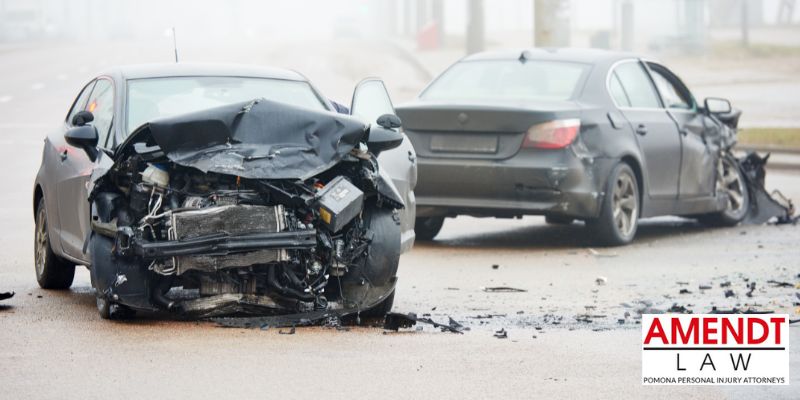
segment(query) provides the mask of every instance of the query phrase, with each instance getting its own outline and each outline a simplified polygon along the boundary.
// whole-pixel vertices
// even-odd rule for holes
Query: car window
[[[101,146],[105,146],[106,140],[108,133],[111,129],[111,124],[114,118],[114,85],[107,79],[98,79],[91,96],[89,96],[89,101],[86,105],[86,110],[90,112],[94,115],[94,120],[92,123],[97,130],[97,134],[99,138],[98,142]]]
[[[477,61],[462,61],[449,68],[426,89],[421,98],[428,100],[508,100],[515,101],[524,100],[561,101],[571,99],[581,86],[590,65],[580,63],[556,61],[529,60],[522,62],[516,60],[481,60]]]
[[[617,105],[623,107],[631,107],[630,100],[617,75],[615,71],[611,76],[609,84],[609,91],[612,97]]]
[[[382,81],[371,79],[359,83],[354,92],[353,100],[351,106],[351,112],[353,116],[360,118],[367,122],[374,123],[381,116],[387,114],[395,114],[395,112],[389,94]]]
[[[685,90],[680,90],[663,72],[658,69],[653,68],[651,74],[666,107],[677,109],[692,109],[692,102]]]
[[[128,81],[127,118],[126,130],[129,133],[143,124],[157,118],[167,117],[261,98],[286,104],[322,111],[328,110],[308,82],[302,81],[261,78],[216,76],[205,76],[201,77],[180,77],[133,79]]]
[[[82,90],[74,102],[66,120],[67,124],[72,125],[72,120],[75,114],[76,114],[80,111],[84,110],[87,103],[88,98],[92,91],[95,82],[94,80],[86,85]]]
[[[651,81],[642,65],[637,62],[626,62],[616,67],[614,72],[618,77],[621,84],[629,100],[631,107],[642,108],[660,108],[661,106]]]

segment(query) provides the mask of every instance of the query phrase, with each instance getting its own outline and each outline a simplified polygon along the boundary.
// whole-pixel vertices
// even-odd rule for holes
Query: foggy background
[[[236,0],[219,1],[159,0],[0,0],[0,72],[13,79],[0,87],[0,113],[12,111],[14,100],[30,98],[31,92],[41,90],[51,95],[48,101],[62,113],[82,84],[104,68],[120,64],[159,62],[174,62],[172,30],[174,26],[180,62],[225,62],[269,65],[295,69],[309,77],[328,97],[348,105],[353,86],[366,75],[384,78],[396,103],[410,100],[437,74],[464,55],[483,50],[545,46],[593,47],[636,52],[665,62],[684,78],[699,99],[712,95],[731,99],[735,106],[745,110],[741,123],[747,127],[798,127],[797,103],[792,93],[800,92],[800,15],[795,0],[421,0],[262,1]]]

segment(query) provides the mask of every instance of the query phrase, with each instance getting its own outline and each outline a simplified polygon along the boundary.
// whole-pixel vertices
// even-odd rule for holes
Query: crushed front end
[[[100,304],[151,310],[169,310],[200,317],[225,315],[302,313],[316,310],[363,311],[387,305],[393,295],[400,252],[400,229],[397,211],[404,205],[380,171],[375,156],[364,147],[365,127],[353,121],[322,113],[314,113],[265,101],[223,108],[145,126],[117,153],[113,166],[95,179],[90,198],[92,206],[92,231],[88,243],[92,261],[91,276]],[[190,135],[197,129],[211,126],[216,130],[199,143],[196,135],[191,146],[175,140],[174,135]],[[267,118],[271,112],[288,113],[305,124],[282,125]],[[330,144],[336,147],[327,155],[317,147]]]

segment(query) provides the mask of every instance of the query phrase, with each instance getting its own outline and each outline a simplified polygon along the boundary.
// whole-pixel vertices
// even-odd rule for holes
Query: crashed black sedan
[[[162,310],[200,317],[249,314],[292,314],[330,310],[342,313],[387,313],[392,307],[399,256],[413,244],[413,189],[416,176],[412,149],[400,130],[382,81],[366,80],[355,89],[351,115],[342,115],[302,76],[289,70],[176,64],[118,68],[93,80],[79,93],[61,129],[46,138],[42,164],[34,188],[36,278],[42,288],[62,289],[71,286],[76,265],[88,265],[100,315],[105,319],[137,310]]]
[[[583,219],[601,244],[619,245],[628,243],[635,237],[639,218],[666,215],[691,216],[713,224],[735,225],[746,216],[749,200],[742,172],[731,153],[740,113],[725,100],[710,98],[699,104],[681,79],[662,64],[629,54],[595,50],[563,49],[535,49],[479,53],[462,59],[437,77],[412,103],[398,107],[398,113],[418,155],[420,181],[417,190],[417,238],[430,240],[437,235],[445,218],[460,215],[511,217],[526,215],[544,215],[549,223],[567,223]]]

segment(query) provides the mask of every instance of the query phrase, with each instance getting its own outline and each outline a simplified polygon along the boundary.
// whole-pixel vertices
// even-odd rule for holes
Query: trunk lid
[[[491,104],[471,103],[449,104],[421,101],[396,108],[397,114],[403,121],[403,128],[413,144],[418,156],[434,158],[458,158],[503,159],[512,157],[519,150],[526,132],[533,125],[553,120],[579,117],[579,108],[575,102],[527,102],[523,104]]]

